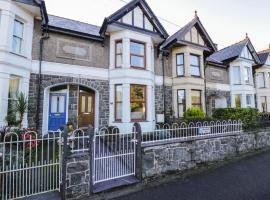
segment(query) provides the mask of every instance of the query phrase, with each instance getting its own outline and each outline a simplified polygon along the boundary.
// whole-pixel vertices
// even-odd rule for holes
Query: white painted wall
[[[7,113],[8,101],[8,97],[9,79],[11,75],[19,76],[21,78],[20,83],[20,91],[24,92],[28,97],[29,80],[30,76],[31,64],[32,43],[33,33],[34,16],[19,6],[14,1],[8,0],[0,0],[0,39],[0,85],[5,87],[0,87],[0,127],[6,124],[5,120]],[[17,55],[12,52],[13,25],[16,18],[24,23],[23,44],[23,50],[21,55]],[[23,123],[24,127],[28,126],[27,125],[27,115],[25,115]]]

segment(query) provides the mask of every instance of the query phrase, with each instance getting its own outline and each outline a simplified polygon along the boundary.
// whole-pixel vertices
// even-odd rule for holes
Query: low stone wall
[[[142,150],[142,172],[143,178],[159,175],[162,173],[166,173],[170,172],[181,171],[194,168],[201,164],[209,164],[213,162],[221,161],[243,154],[250,152],[270,146],[270,128],[262,129],[256,131],[239,134],[239,135],[205,139],[178,143],[159,145],[158,146],[144,147]]]
[[[67,164],[67,173],[66,194],[66,198],[69,199],[80,199],[89,195],[89,167],[89,162],[90,156],[88,155],[83,155],[79,156],[79,155],[68,159]]]

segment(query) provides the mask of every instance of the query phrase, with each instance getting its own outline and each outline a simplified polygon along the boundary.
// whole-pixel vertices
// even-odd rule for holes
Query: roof
[[[195,19],[193,19],[183,27],[171,36],[165,41],[161,47],[162,48],[167,48],[171,46],[173,44],[177,42],[180,42],[184,37],[186,33],[192,29],[192,27],[196,25],[199,29],[203,35],[207,43],[209,44],[213,51],[215,51],[217,50],[216,46],[212,40],[204,27],[196,13],[194,18]]]
[[[49,15],[49,29],[51,30],[55,30],[55,28],[59,30],[66,31],[70,31],[74,33],[82,33],[82,34],[96,37],[100,38],[100,34],[99,33],[100,27],[95,25],[90,24],[74,20],[61,17],[52,15]]]
[[[216,52],[207,58],[207,61],[210,62],[221,64],[221,63],[225,63],[226,61],[233,60],[241,56],[241,54],[245,46],[249,46],[248,47],[254,59],[257,64],[260,64],[260,59],[257,54],[255,50],[248,37],[245,38],[245,39],[234,44],[224,48]]]
[[[262,64],[265,64],[269,55],[270,55],[270,46],[268,49],[260,51],[257,53],[260,59]]]
[[[108,17],[105,18],[100,30],[100,34],[103,35],[106,31],[108,25],[114,23],[126,14],[132,10],[137,6],[140,5],[145,12],[147,14],[148,14],[154,26],[161,35],[163,38],[167,38],[169,36],[167,32],[158,19],[155,15],[150,7],[146,2],[145,0],[133,0],[131,1],[121,8]]]
[[[21,3],[22,3],[34,6],[38,6],[39,8],[39,3],[38,5],[37,1],[33,0],[15,0],[16,2]]]

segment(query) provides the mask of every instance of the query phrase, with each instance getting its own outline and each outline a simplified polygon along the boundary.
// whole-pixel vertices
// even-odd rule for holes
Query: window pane
[[[199,60],[199,56],[193,55],[191,55],[190,58],[190,65],[197,66],[201,65],[198,63],[200,63]]]
[[[184,74],[184,66],[183,65],[181,66],[177,66],[177,75],[179,76],[183,76]]]
[[[122,55],[117,55],[116,58],[116,67],[121,67],[122,65]]]
[[[185,106],[183,104],[179,104],[178,107],[178,117],[181,118],[184,116],[185,108],[184,110]]]
[[[20,22],[16,20],[14,22],[14,33],[13,34],[18,37],[21,38],[23,38],[23,23]]]
[[[251,103],[252,95],[247,95],[246,98],[246,102],[247,106],[251,106]]]
[[[257,76],[257,80],[258,86],[259,88],[264,87],[265,87],[264,74],[265,73],[258,73]]]
[[[115,115],[116,119],[121,120],[122,118],[122,103],[116,103],[116,109],[115,113],[116,111],[116,117]]]
[[[52,96],[51,99],[51,113],[57,113],[57,111],[58,97],[56,96]]]
[[[200,108],[201,102],[201,92],[199,91],[193,90],[192,89],[191,94],[192,105],[196,104],[199,105]]]
[[[143,86],[131,86],[131,92],[130,90],[131,96],[131,101],[144,101],[145,97],[145,91]]]
[[[92,111],[92,97],[90,96],[88,96],[88,105],[87,103],[88,107],[88,112],[91,113]]]
[[[184,58],[183,54],[178,54],[177,57],[177,65],[183,65],[184,63]]]
[[[233,80],[234,84],[240,84],[241,83],[240,74],[240,67],[233,67],[233,72],[234,82]]]
[[[236,95],[235,98],[235,104],[236,108],[241,108],[241,95]]]
[[[191,66],[190,68],[191,72],[191,75],[196,76],[200,76],[200,68],[195,66]]]
[[[81,103],[81,112],[85,113],[83,112],[85,112],[86,103],[85,100],[86,102],[86,97],[84,96],[82,96]]]
[[[146,118],[145,114],[146,112],[145,103],[131,103],[131,119],[144,119]]]
[[[145,48],[144,44],[137,43],[135,42],[131,42],[130,45],[130,53],[133,54],[144,56],[145,52],[144,48]]]
[[[246,84],[250,84],[250,68],[249,67],[245,67],[244,70],[244,80]]]
[[[185,100],[185,90],[178,90],[178,103],[184,104]]]
[[[19,88],[20,78],[15,76],[11,76],[9,82],[9,98],[12,99],[16,99],[16,96],[19,90]]]
[[[122,54],[123,53],[123,49],[122,42],[117,42],[116,45],[116,53],[118,54]]]
[[[117,102],[122,101],[122,85],[116,85],[116,101],[119,101]]]
[[[144,68],[145,64],[144,66],[144,57],[133,56],[132,54],[131,59],[131,66],[135,67],[139,67]]]
[[[57,97],[59,98],[59,108],[58,112],[60,113],[64,113],[65,111],[65,98],[66,97],[62,96]]]
[[[21,53],[22,40],[19,38],[15,36],[13,36],[12,51],[15,53]]]
[[[261,96],[261,102],[262,112],[267,112],[267,99],[264,95],[262,98]]]

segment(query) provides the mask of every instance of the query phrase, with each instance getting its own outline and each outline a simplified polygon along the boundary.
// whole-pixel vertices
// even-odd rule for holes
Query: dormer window
[[[14,25],[13,34],[12,51],[13,53],[22,54],[23,42],[23,36],[24,28],[24,24],[16,19],[15,18]]]
[[[145,44],[140,42],[132,41],[130,43],[130,61],[131,67],[135,68],[144,69],[146,68],[146,64],[145,63],[146,59],[145,54]]]
[[[123,61],[123,47],[122,40],[118,40],[120,41],[116,41],[115,46],[115,67],[118,68],[122,67]]]

